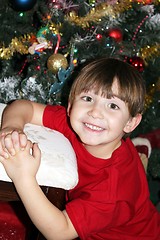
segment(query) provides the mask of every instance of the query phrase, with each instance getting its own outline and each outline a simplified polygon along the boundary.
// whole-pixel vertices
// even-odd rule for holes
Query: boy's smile
[[[86,127],[92,130],[93,131],[101,131],[105,129],[102,128],[88,123],[84,123]]]

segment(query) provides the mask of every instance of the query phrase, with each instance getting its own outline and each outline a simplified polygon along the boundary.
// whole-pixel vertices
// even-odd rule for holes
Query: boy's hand
[[[5,129],[1,130],[0,137],[0,156],[6,158],[10,157],[8,156],[16,154],[17,151],[19,151],[19,149],[24,149],[26,147],[27,141],[27,137],[23,132],[19,130],[15,130],[7,128],[8,129]]]
[[[32,144],[31,141],[28,140],[26,146],[22,151],[20,147],[20,146],[16,148],[16,154],[14,155],[12,155],[8,153],[9,157],[8,158],[0,157],[0,161],[3,165],[5,169],[7,174],[10,178],[15,184],[20,184],[23,180],[25,181],[30,179],[28,178],[35,178],[40,164],[41,153],[39,148],[37,144]]]

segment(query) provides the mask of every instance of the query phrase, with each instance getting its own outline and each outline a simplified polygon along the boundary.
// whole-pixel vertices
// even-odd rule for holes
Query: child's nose
[[[103,118],[102,108],[98,105],[96,105],[92,106],[92,108],[88,111],[88,115],[94,118]]]

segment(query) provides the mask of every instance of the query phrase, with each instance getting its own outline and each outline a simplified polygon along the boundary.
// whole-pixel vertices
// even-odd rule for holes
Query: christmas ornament
[[[48,27],[42,27],[37,33],[35,38],[34,39],[32,35],[31,41],[33,41],[32,45],[28,48],[28,52],[33,55],[33,54],[37,53],[36,54],[40,55],[45,49],[50,48],[50,44],[48,43],[46,38],[46,34],[50,32],[49,31]]]
[[[122,31],[121,30],[117,28],[112,28],[114,29],[109,29],[108,34],[108,36],[112,38],[118,43],[122,41],[123,37]]]
[[[32,55],[36,53],[36,54],[40,55],[45,49],[49,48],[49,45],[47,41],[44,37],[40,37],[36,39],[38,40],[36,41],[28,48],[28,52]]]
[[[103,34],[97,34],[96,37],[97,40],[101,40],[103,36],[101,35]]]
[[[142,58],[135,56],[131,58],[130,58],[128,62],[140,72],[143,72],[144,70],[145,64]]]
[[[62,68],[59,70],[57,76],[58,74],[58,80],[60,81],[53,84],[52,85],[49,92],[49,96],[54,95],[61,91],[66,81],[71,74],[74,68],[74,66],[71,62],[70,65],[66,70],[63,68]]]
[[[13,7],[13,10],[18,11],[27,11],[32,9],[36,3],[36,0],[9,0],[9,2],[12,9]]]
[[[63,7],[63,1],[55,0],[49,0],[48,5],[49,8],[52,9],[62,9]]]
[[[50,70],[55,74],[59,73],[58,72],[61,68],[66,69],[68,67],[68,63],[66,57],[61,54],[57,53],[59,48],[61,39],[60,34],[58,34],[56,35],[57,39],[57,43],[54,51],[54,54],[50,56],[47,62],[47,66],[49,70]]]
[[[95,7],[96,1],[94,0],[90,0],[88,1],[90,6]]]
[[[45,38],[47,33],[49,33],[49,30],[47,26],[41,28],[40,29],[37,33],[36,37],[39,38]]]
[[[60,68],[66,69],[68,67],[68,63],[66,57],[61,54],[58,53],[56,54],[51,55],[48,59],[47,64],[48,69],[54,73],[55,74],[57,74]]]
[[[151,4],[152,2],[152,0],[135,0],[139,3],[145,4],[148,5],[146,4]]]

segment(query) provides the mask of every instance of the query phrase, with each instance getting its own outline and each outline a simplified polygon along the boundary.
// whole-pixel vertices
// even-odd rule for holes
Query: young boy
[[[0,149],[1,161],[5,168],[7,173],[12,180],[32,221],[47,239],[74,239],[78,237],[85,240],[98,240],[102,239],[115,240],[160,240],[160,216],[150,201],[148,187],[145,172],[138,154],[127,135],[135,129],[141,120],[144,105],[145,89],[144,82],[137,70],[128,64],[116,59],[102,58],[92,62],[83,68],[73,85],[70,93],[67,111],[63,106],[46,106],[26,100],[18,100],[9,105],[4,112],[2,124]],[[23,128],[26,123],[30,123],[43,125],[61,132],[69,139],[72,144],[76,154],[78,167],[79,179],[78,185],[67,193],[67,202],[64,212],[59,210],[49,202],[39,187],[35,177],[40,163],[40,151],[37,144],[31,144],[23,133]]]

